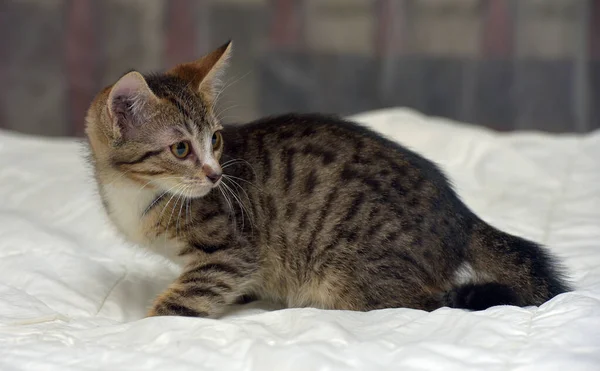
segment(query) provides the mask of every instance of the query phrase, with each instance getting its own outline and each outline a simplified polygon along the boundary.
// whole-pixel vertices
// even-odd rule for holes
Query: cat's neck
[[[149,187],[144,187],[128,179],[119,179],[102,186],[102,196],[107,206],[107,212],[112,222],[128,241],[147,248],[178,264],[184,263],[177,254],[183,242],[165,233],[157,233],[158,220],[166,215],[172,214],[173,210],[165,210],[169,205],[157,205],[162,210],[151,214],[145,213],[151,204],[157,200],[160,192]]]

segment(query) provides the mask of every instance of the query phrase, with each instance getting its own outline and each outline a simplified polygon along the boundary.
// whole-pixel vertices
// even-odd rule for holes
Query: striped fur
[[[239,126],[220,127],[212,111],[212,79],[230,47],[223,47],[194,64],[180,66],[164,75],[146,76],[142,82],[130,76],[127,83],[139,90],[131,99],[145,99],[140,112],[110,100],[111,90],[119,90],[123,82],[105,90],[96,99],[88,114],[87,127],[98,184],[109,216],[126,237],[181,264],[183,273],[155,302],[148,314],[217,317],[230,305],[248,296],[273,300],[292,307],[308,306],[331,309],[368,310],[393,307],[404,307],[431,310],[444,306],[478,309],[500,304],[537,305],[568,289],[550,253],[536,244],[496,230],[478,218],[462,203],[438,168],[425,158],[356,124],[323,115],[282,115]],[[184,161],[173,158],[169,145],[188,139],[198,156]],[[205,164],[219,163],[225,177],[219,182],[209,186],[202,174]],[[225,146],[211,149],[208,139],[217,130],[222,130]],[[122,116],[110,117],[111,103],[125,110]],[[136,127],[137,114],[146,121]]]

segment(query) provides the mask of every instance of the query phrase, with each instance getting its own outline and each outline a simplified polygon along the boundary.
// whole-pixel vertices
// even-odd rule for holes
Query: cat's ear
[[[230,40],[215,50],[201,58],[193,62],[179,65],[172,69],[168,73],[176,76],[187,82],[208,99],[212,99],[219,88],[221,83],[221,78],[228,64],[232,48],[232,42]]]
[[[116,137],[132,138],[147,119],[147,105],[158,102],[159,100],[149,87],[143,76],[138,72],[132,71],[120,78],[112,87],[109,94],[107,102],[108,112],[113,125],[113,130]]]

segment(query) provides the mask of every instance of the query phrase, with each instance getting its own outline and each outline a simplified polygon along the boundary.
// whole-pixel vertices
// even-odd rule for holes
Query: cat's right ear
[[[139,128],[143,125],[147,118],[147,113],[145,108],[148,104],[155,103],[159,100],[149,87],[143,76],[138,72],[132,71],[120,78],[111,88],[107,101],[107,107],[109,116],[113,126],[113,132],[116,138],[122,138],[126,139],[134,137]]]
[[[193,87],[193,89],[201,94],[207,99],[212,102],[214,98],[221,86],[221,78],[228,64],[232,48],[232,41],[230,40],[215,50],[201,58],[193,62],[181,64],[170,70],[168,74],[176,76],[182,80],[188,82],[188,86]]]

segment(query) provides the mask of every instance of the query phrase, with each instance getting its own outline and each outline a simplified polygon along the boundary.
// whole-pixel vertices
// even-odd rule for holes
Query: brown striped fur
[[[238,126],[221,126],[213,112],[216,81],[230,52],[229,43],[196,62],[179,66],[165,74],[145,76],[132,72],[98,94],[87,115],[87,129],[97,181],[108,214],[124,236],[181,264],[183,274],[155,301],[149,315],[219,316],[229,305],[248,295],[276,301],[292,307],[308,306],[331,309],[368,310],[392,307],[405,307],[432,310],[445,305],[476,310],[498,304],[537,305],[567,289],[547,251],[535,243],[498,231],[478,218],[462,203],[438,168],[426,159],[358,125],[324,115],[285,115]],[[195,156],[184,160],[176,159],[169,147],[182,140],[190,141]],[[206,166],[214,171],[223,171],[223,178],[214,185],[207,180]],[[220,129],[224,142],[220,148],[212,148],[211,136]]]

